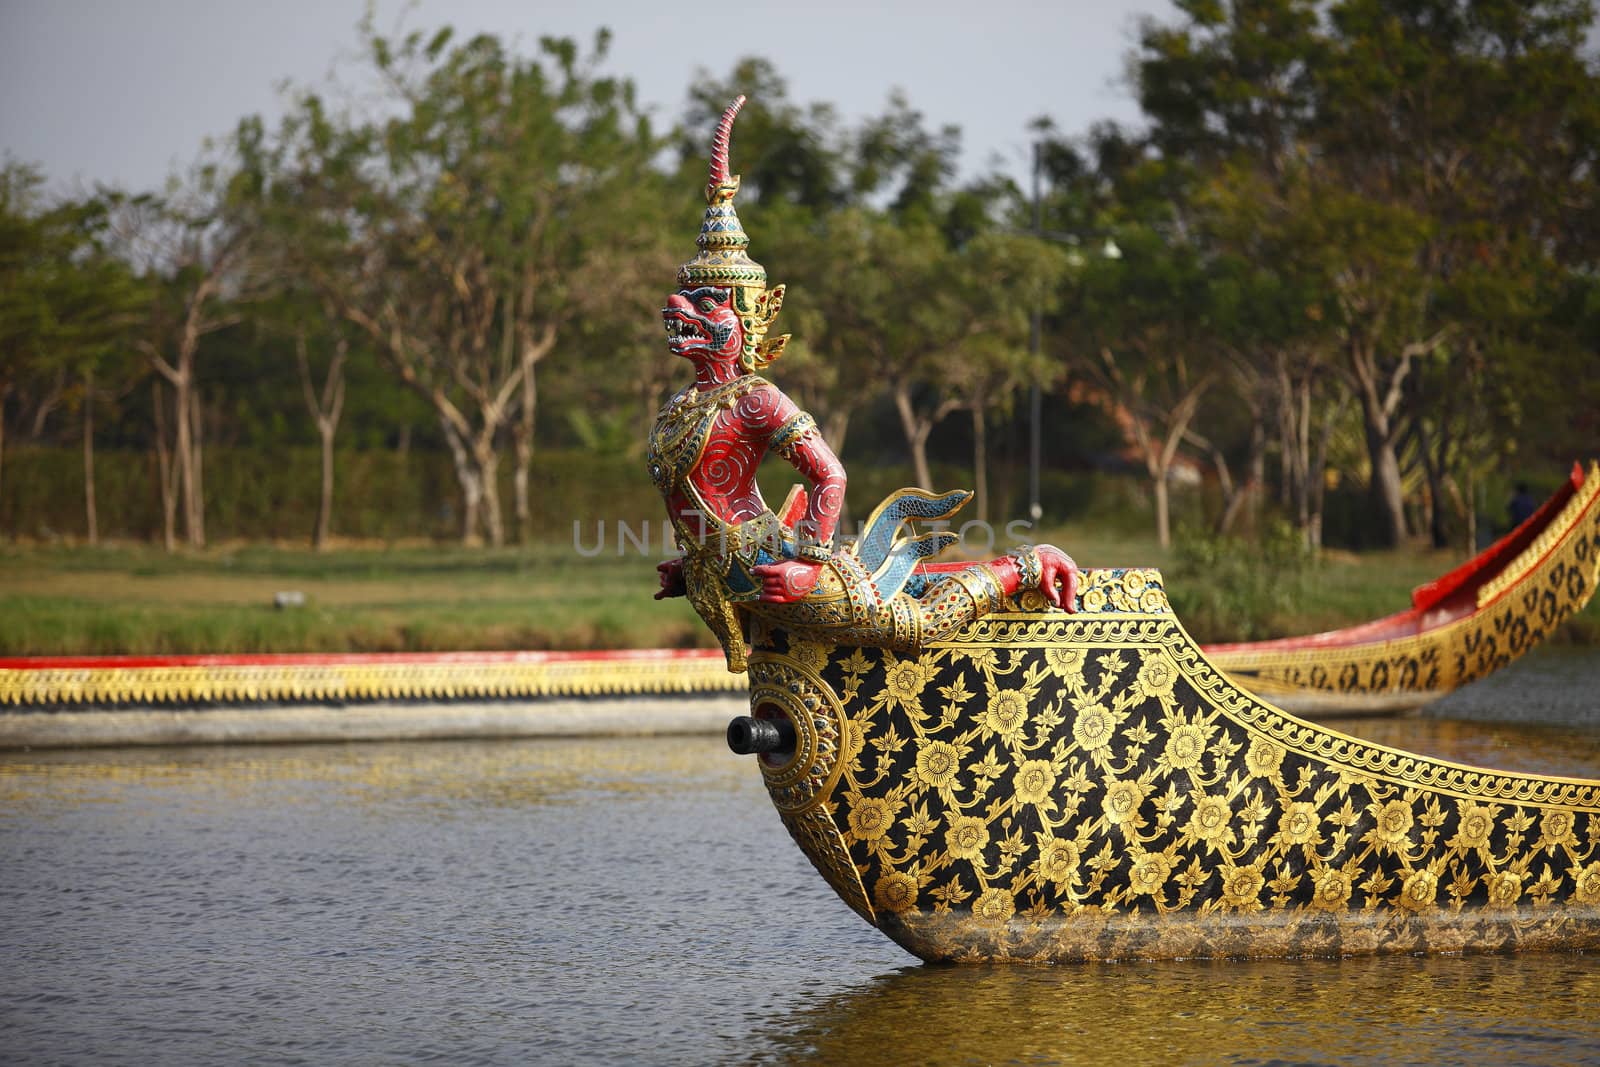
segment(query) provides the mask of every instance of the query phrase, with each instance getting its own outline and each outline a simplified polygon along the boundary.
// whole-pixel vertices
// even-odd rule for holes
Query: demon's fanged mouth
[[[731,348],[736,351],[739,342],[738,317],[730,305],[730,295],[727,290],[711,287],[702,287],[669,295],[662,314],[669,347],[675,354],[684,355],[692,351],[709,351],[721,353]]]
[[[710,324],[688,318],[679,309],[667,308],[663,310],[664,324],[669,344],[675,350],[697,346],[702,347],[710,344],[710,337],[705,327]]]

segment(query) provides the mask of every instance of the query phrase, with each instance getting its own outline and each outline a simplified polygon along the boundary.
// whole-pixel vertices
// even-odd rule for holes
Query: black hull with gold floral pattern
[[[1582,949],[1600,948],[1600,782],[1511,774],[1450,764],[1367,743],[1293,717],[1246,692],[1208,661],[1171,613],[1157,571],[1088,570],[1076,615],[1046,609],[1037,592],[915,655],[799,642],[770,627],[756,629],[749,672],[753,715],[791,719],[798,739],[792,756],[761,756],[763,774],[785,825],[827,881],[854,910],[912,953],[928,961],[1018,961]]]

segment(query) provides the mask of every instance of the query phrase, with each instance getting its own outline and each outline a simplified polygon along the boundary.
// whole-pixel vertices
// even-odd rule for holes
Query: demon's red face
[[[662,311],[669,347],[674,354],[699,362],[731,362],[739,359],[744,339],[741,321],[732,304],[732,290],[728,288],[704,286],[680,291],[671,295]]]

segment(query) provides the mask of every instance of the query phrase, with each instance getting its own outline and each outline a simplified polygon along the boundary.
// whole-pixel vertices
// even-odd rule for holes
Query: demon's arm
[[[820,564],[828,559],[841,514],[847,479],[845,468],[820,433],[813,417],[801,410],[782,392],[774,388],[747,397],[752,409],[745,425],[767,436],[767,448],[789,462],[806,480],[808,489],[804,515],[795,525],[798,558],[756,567],[754,573],[762,582],[762,600],[781,603],[802,599],[814,587],[819,575]]]
[[[932,562],[919,564],[917,572],[929,576],[949,575],[976,566],[985,566],[995,574],[1005,595],[1010,596],[1025,586],[1035,585],[1052,605],[1070,612],[1075,612],[1080,570],[1071,558],[1053,545],[1042,544],[1032,549],[1021,549],[1016,554],[1001,556],[981,564],[966,562]],[[1037,574],[1030,573],[1036,566]]]

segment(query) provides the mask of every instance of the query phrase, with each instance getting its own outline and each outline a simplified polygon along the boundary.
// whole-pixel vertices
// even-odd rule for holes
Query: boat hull
[[[1207,658],[1172,615],[1156,571],[1087,571],[1079,614],[1046,610],[1035,594],[916,655],[799,643],[774,630],[758,633],[750,671],[752,714],[794,721],[798,741],[792,757],[761,757],[768,789],[793,837],[848,905],[915,955],[929,961],[1030,961],[1227,956],[1283,956],[1600,947],[1600,782],[1509,774],[1450,764],[1375,745],[1296,718],[1250,694]]]
[[[1600,464],[1587,473],[1576,467],[1568,484],[1525,526],[1451,574],[1417,591],[1416,603],[1406,612],[1357,627],[1321,634],[1251,643],[1208,646],[1211,661],[1258,694],[1295,713],[1315,717],[1390,714],[1422,706],[1516,661],[1589,603],[1600,580]]]

